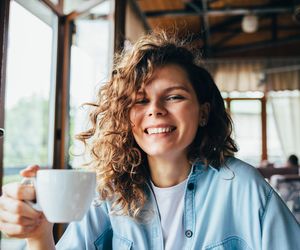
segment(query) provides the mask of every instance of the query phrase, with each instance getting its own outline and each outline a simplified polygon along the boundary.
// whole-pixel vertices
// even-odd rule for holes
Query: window
[[[77,156],[82,154],[84,150],[83,145],[78,141],[74,139],[74,135],[87,129],[88,125],[87,106],[81,107],[82,104],[88,102],[94,102],[99,86],[108,79],[108,72],[110,68],[111,53],[112,49],[109,45],[111,38],[110,27],[111,23],[109,18],[110,4],[109,0],[90,10],[90,14],[82,18],[75,20],[75,27],[76,32],[73,36],[73,44],[71,48],[70,104],[70,139],[69,162],[70,166],[75,167],[80,167],[82,164],[87,162],[86,156],[78,157]]]
[[[298,132],[296,128],[300,125],[299,113],[300,101],[300,91],[278,91],[268,93],[266,99],[262,92],[242,92],[222,93],[225,102],[225,106],[231,114],[234,124],[234,137],[239,147],[239,151],[236,156],[250,163],[255,166],[259,166],[262,160],[266,160],[278,167],[283,166],[289,154],[299,154],[300,143],[293,138],[299,136]],[[265,120],[262,106],[266,111],[266,115]],[[262,146],[266,143],[265,150]],[[266,131],[264,136],[262,131]],[[287,123],[285,121],[294,121]]]
[[[41,20],[16,2],[12,1],[10,11],[8,52],[7,65],[7,73],[5,107],[5,127],[6,133],[4,139],[4,166],[8,171],[12,168],[21,168],[33,162],[39,163],[43,166],[51,165],[51,139],[48,135],[49,133],[50,115],[54,73],[53,62],[53,55],[55,32],[53,27]],[[55,16],[52,16],[54,25]]]
[[[259,100],[232,100],[230,104],[231,116],[233,120],[234,124],[234,138],[238,144],[239,150],[236,156],[250,163],[255,166],[259,165],[261,158],[262,146],[261,123],[261,104]]]
[[[11,1],[10,10],[8,42],[6,82],[5,113],[4,159],[3,160],[4,172],[3,185],[20,179],[19,174],[19,170],[30,164],[37,163],[43,166],[51,166],[52,156],[52,139],[50,131],[51,123],[54,119],[50,119],[53,102],[53,97],[54,63],[54,54],[56,34],[55,33],[56,17],[43,5],[37,1],[35,7],[38,7],[40,11],[44,16],[46,21],[41,19],[15,1]],[[18,249],[23,244],[23,240],[11,239],[6,239],[2,236],[1,245],[1,249]]]

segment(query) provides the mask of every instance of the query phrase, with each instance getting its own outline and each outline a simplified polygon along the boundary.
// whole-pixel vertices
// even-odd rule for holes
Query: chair
[[[283,168],[266,167],[258,167],[257,170],[262,174],[264,178],[269,179],[274,175],[298,175],[298,171],[300,171],[296,168],[282,167]]]
[[[296,218],[299,223],[300,223],[300,176],[298,175],[273,175],[272,177],[271,175],[270,183],[286,203],[289,208]]]

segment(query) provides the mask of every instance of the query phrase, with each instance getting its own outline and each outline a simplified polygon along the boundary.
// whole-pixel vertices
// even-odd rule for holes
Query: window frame
[[[262,97],[226,97],[222,99],[226,102],[226,104],[227,108],[226,108],[230,115],[231,111],[230,106],[231,106],[231,102],[234,101],[238,100],[241,101],[252,101],[257,100],[255,101],[260,101],[261,109],[261,131],[262,139],[261,144],[262,142],[261,153],[261,161],[266,160],[268,160],[268,156],[267,139],[267,111],[266,113],[267,99],[265,92]]]
[[[0,2],[0,21],[3,25],[0,26],[0,30],[1,34],[3,34],[1,38],[0,39],[0,127],[4,129],[4,118],[5,120],[4,114],[5,92],[6,70],[7,57],[8,37],[8,24],[9,16],[10,4],[10,0],[3,0],[1,1]],[[3,145],[4,141],[2,136],[2,138],[0,138],[0,182],[2,188],[3,165]],[[2,195],[2,190],[0,190],[0,194]],[[0,231],[0,235],[1,237],[1,233]]]

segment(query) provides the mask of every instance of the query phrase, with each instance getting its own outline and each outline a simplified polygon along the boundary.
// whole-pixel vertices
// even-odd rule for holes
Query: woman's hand
[[[46,220],[42,212],[36,211],[28,204],[24,201],[31,201],[35,199],[35,190],[32,184],[26,185],[18,183],[10,183],[2,187],[2,195],[0,198],[0,230],[9,237],[24,238],[35,241],[35,240],[39,241],[40,240],[45,239],[45,234],[52,238],[52,229],[53,225]],[[34,177],[39,169],[39,166],[35,165],[26,168],[26,169],[20,172],[21,176],[26,177]]]

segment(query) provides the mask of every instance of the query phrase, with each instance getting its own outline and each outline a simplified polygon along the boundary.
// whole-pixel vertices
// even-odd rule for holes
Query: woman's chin
[[[164,158],[169,159],[174,157],[174,156],[178,157],[181,153],[178,150],[176,151],[174,151],[174,148],[172,148],[168,150],[167,149],[161,150],[149,150],[145,151],[148,156],[148,157],[157,158]],[[186,151],[183,151],[182,154],[183,154],[186,154]]]

